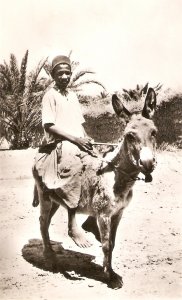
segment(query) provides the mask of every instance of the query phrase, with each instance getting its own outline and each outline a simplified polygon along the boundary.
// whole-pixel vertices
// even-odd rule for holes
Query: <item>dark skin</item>
[[[86,152],[91,153],[92,147],[91,140],[87,135],[83,128],[83,131],[85,136],[84,138],[80,137],[79,138],[73,135],[68,134],[66,131],[61,128],[60,128],[54,124],[45,124],[45,130],[53,135],[57,139],[66,140],[78,146],[81,150]],[[72,209],[68,207],[68,234],[79,247],[87,247],[91,246],[91,244],[84,234],[84,230],[82,228],[78,228],[76,221],[75,215],[76,213],[76,208]],[[72,75],[70,66],[66,64],[59,64],[53,69],[52,76],[56,84],[56,87],[62,95],[66,95],[67,93],[66,89],[70,81],[71,75]]]

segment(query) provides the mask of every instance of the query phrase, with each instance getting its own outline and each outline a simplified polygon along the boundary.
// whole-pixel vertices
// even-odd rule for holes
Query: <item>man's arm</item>
[[[56,124],[49,123],[47,124],[45,124],[44,127],[47,132],[53,134],[53,136],[57,139],[65,140],[69,141],[74,144],[78,146],[81,150],[88,152],[88,150],[92,150],[92,146],[90,142],[90,139],[85,137],[86,138],[79,138],[69,134],[66,131],[62,130],[55,125]]]

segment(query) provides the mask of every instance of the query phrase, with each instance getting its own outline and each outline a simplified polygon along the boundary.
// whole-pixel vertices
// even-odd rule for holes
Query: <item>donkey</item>
[[[156,107],[156,95],[154,89],[149,88],[145,100],[144,106],[142,112],[130,113],[124,106],[115,93],[112,97],[112,103],[114,110],[118,117],[125,115],[128,119],[128,123],[125,129],[123,139],[113,152],[107,153],[105,157],[100,159],[102,161],[99,165],[101,167],[95,167],[95,163],[99,158],[90,158],[85,160],[85,165],[82,177],[82,185],[80,199],[77,209],[77,212],[85,213],[89,215],[88,220],[81,226],[88,231],[92,231],[101,242],[104,257],[103,262],[103,270],[108,286],[114,289],[121,288],[123,284],[122,277],[114,272],[112,268],[112,252],[114,247],[117,228],[123,213],[124,208],[128,205],[132,197],[132,189],[139,173],[142,172],[145,176],[145,181],[152,181],[151,174],[155,167],[156,163],[156,136],[157,130],[151,118],[152,118]],[[49,226],[53,215],[60,205],[64,205],[62,199],[56,194],[54,190],[47,190],[46,197],[43,190],[41,178],[36,176],[36,172],[34,172],[35,182],[37,189],[41,208],[40,225],[44,250],[51,250],[51,245],[49,235]]]

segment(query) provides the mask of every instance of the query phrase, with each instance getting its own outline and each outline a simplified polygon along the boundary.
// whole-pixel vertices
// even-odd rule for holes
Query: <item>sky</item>
[[[166,87],[182,89],[182,0],[60,0],[0,0],[0,63],[9,59],[10,53],[14,53],[20,63],[25,51],[29,49],[29,69],[33,68],[40,60],[47,57],[51,60],[57,54],[68,54],[72,50],[72,59],[80,62],[80,67],[96,71],[95,78],[101,81],[109,92],[119,91],[123,88],[134,88],[137,84],[144,84],[148,81],[152,87],[160,82]]]

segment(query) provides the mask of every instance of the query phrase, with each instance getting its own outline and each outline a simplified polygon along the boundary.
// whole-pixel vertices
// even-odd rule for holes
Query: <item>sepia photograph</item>
[[[0,0],[0,221],[0,300],[111,300],[182,300],[182,85],[182,0]]]

